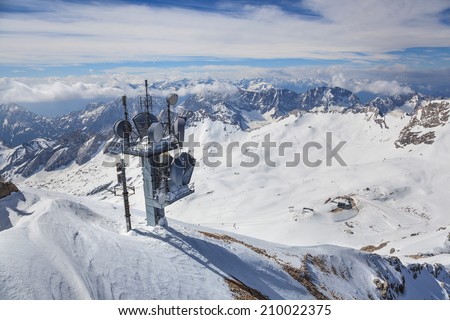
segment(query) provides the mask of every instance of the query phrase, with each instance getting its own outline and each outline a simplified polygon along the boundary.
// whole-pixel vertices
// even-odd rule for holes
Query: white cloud
[[[332,76],[330,83],[331,86],[336,86],[344,88],[349,90],[354,93],[365,92],[369,92],[374,94],[387,95],[391,95],[406,94],[414,92],[410,87],[406,85],[402,85],[395,80],[374,80],[356,81],[353,79],[350,80],[346,79],[342,73],[339,73]]]
[[[184,96],[192,94],[201,94],[216,93],[220,93],[223,95],[231,95],[237,92],[237,87],[229,83],[219,81],[215,81],[211,83],[196,83],[192,86],[182,87],[176,90],[162,90],[154,91],[155,95],[166,96],[172,93],[176,93],[180,96]]]
[[[356,85],[355,93],[359,92],[364,91],[376,94],[394,95],[401,94],[406,94],[414,92],[409,86],[402,85],[395,81],[376,80],[372,82],[361,84]]]
[[[104,97],[116,97],[124,94],[126,87],[118,87],[108,84],[95,83],[89,82],[85,83],[77,81],[74,82],[72,78],[58,79],[51,78],[43,79],[19,79],[0,78],[0,103],[8,103],[12,102],[19,103],[32,103],[69,100],[86,99],[91,99],[93,100]]]
[[[79,3],[40,1],[46,11],[29,13],[3,12],[0,18],[2,27],[0,61],[4,64],[66,64],[129,61],[150,61],[159,56],[167,58],[180,57],[261,58],[295,58],[367,60],[392,59],[386,52],[413,47],[450,46],[450,29],[439,22],[439,13],[449,5],[444,1],[400,0],[370,0],[357,2],[350,0],[304,0],[304,7],[317,13],[323,18],[311,19],[287,13],[275,6],[248,6],[238,15],[182,9],[170,7],[154,7],[117,3]]]
[[[144,79],[148,79],[150,83],[161,81],[172,81],[185,79],[193,80],[188,86],[179,88],[170,88],[164,91],[153,92],[157,95],[166,95],[170,93],[177,93],[181,96],[193,93],[214,92],[233,93],[236,89],[228,83],[219,81],[198,83],[194,80],[208,78],[234,81],[247,78],[281,79],[287,81],[293,81],[305,79],[314,80],[321,84],[326,83],[331,86],[337,86],[348,89],[355,93],[366,92],[383,95],[388,95],[406,93],[417,90],[427,94],[450,96],[448,85],[450,81],[450,70],[445,68],[429,70],[415,71],[400,65],[393,66],[389,68],[353,68],[340,66],[322,67],[306,67],[266,68],[243,66],[221,66],[212,65],[199,67],[190,66],[167,69],[163,68],[121,68],[108,70],[109,73],[72,77],[27,78],[23,77],[11,78],[0,78],[0,103],[8,103],[13,102],[21,104],[76,100],[92,100],[116,98],[124,94],[131,96],[143,95],[145,91],[143,84]]]
[[[112,99],[124,95],[132,96],[143,95],[145,91],[142,77],[119,74],[111,75],[56,78],[19,78],[15,79],[7,78],[0,78],[0,103],[16,103],[21,104],[76,100],[96,100],[104,98]],[[232,94],[236,92],[237,88],[229,83],[220,81],[214,81],[210,83],[198,83],[194,81],[189,85],[178,88],[172,88],[165,90],[154,90],[149,93],[160,96],[165,96],[171,93],[176,93],[181,96],[192,94],[211,93],[220,92],[223,94]],[[130,84],[136,85],[131,88]]]

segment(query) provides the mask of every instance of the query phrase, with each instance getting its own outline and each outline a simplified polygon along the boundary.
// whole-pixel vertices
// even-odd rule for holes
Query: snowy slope
[[[291,246],[336,245],[358,249],[369,246],[375,247],[377,253],[396,256],[406,263],[423,262],[450,264],[450,250],[448,238],[450,229],[449,200],[448,193],[450,177],[449,165],[450,125],[440,125],[434,129],[436,138],[433,144],[408,145],[399,149],[394,144],[411,118],[401,113],[387,114],[384,125],[374,122],[372,113],[306,113],[296,114],[254,130],[245,132],[234,126],[205,119],[189,129],[201,144],[213,141],[221,142],[224,149],[232,142],[256,142],[260,145],[268,133],[276,143],[293,142],[294,152],[303,152],[302,148],[305,143],[315,141],[325,144],[326,132],[333,132],[333,147],[340,141],[347,141],[340,153],[348,166],[341,166],[334,160],[331,166],[307,167],[301,163],[294,167],[286,167],[285,163],[293,159],[292,150],[287,150],[285,156],[279,156],[275,149],[271,158],[277,163],[277,167],[268,167],[262,160],[254,169],[240,166],[241,161],[251,161],[234,148],[230,167],[226,167],[226,159],[220,159],[223,163],[218,168],[205,167],[201,148],[196,148],[196,157],[201,165],[193,172],[197,190],[194,194],[167,208],[167,215],[172,218],[199,226],[213,228]],[[61,190],[78,195],[87,195],[120,205],[121,201],[106,190],[116,183],[114,160],[100,153],[94,159],[83,165],[73,164],[64,170],[40,173],[21,183],[30,186],[53,190]],[[141,170],[137,159],[132,159],[128,172],[129,182],[137,188],[137,194],[131,198],[132,208],[144,210]],[[332,213],[336,206],[326,201],[337,197],[351,197],[355,203],[355,209]],[[310,160],[324,159],[325,152],[323,148],[311,153]],[[262,159],[263,151],[261,147],[254,150]],[[302,210],[310,207],[314,212]]]
[[[420,265],[404,267],[398,259],[384,259],[377,255],[334,246],[304,247],[289,247],[231,234],[220,234],[211,229],[196,230],[193,226],[170,221],[171,227],[151,229],[145,226],[142,211],[133,210],[133,230],[125,234],[121,208],[115,205],[60,193],[38,190],[24,187],[23,193],[17,193],[1,201],[0,214],[3,218],[9,217],[12,222],[10,227],[0,232],[0,299],[217,299],[250,298],[291,299],[331,298],[362,299],[447,299],[450,288],[450,276],[442,266]]]
[[[262,164],[254,168],[241,168],[238,163],[243,160],[240,152],[235,155],[232,168],[222,166],[218,168],[199,168],[194,177],[197,182],[197,192],[185,201],[173,205],[170,209],[170,215],[188,222],[240,233],[271,241],[294,245],[336,244],[358,248],[395,240],[396,255],[400,255],[403,244],[409,246],[409,242],[436,236],[436,240],[428,250],[436,249],[446,253],[448,265],[448,248],[444,244],[447,238],[450,219],[447,209],[450,204],[447,194],[449,177],[448,162],[449,126],[438,128],[438,140],[432,145],[409,146],[403,149],[396,148],[394,142],[409,119],[393,116],[386,117],[387,129],[371,121],[366,121],[364,114],[304,114],[301,118],[292,117],[249,133],[233,132],[227,141],[255,141],[261,143],[265,134],[271,134],[272,141],[282,142],[291,141],[297,147],[296,152],[302,152],[302,146],[308,141],[317,141],[324,145],[326,131],[332,132],[335,145],[342,140],[347,142],[340,154],[347,164],[344,168],[335,163],[330,167],[323,165],[316,168],[308,168],[301,164],[292,168],[285,168],[284,163],[294,158],[288,153],[286,157],[272,156],[279,164],[274,169]],[[357,203],[357,211],[349,216],[340,217],[332,214],[323,207],[328,198],[352,195]],[[315,215],[302,214],[303,207],[314,208]],[[324,150],[312,154],[312,159],[323,158]],[[389,245],[379,252],[388,253],[393,246]],[[210,124],[206,124],[198,131],[205,132]],[[419,233],[418,238],[412,240],[411,234]],[[215,142],[218,137],[208,138]]]
[[[281,155],[273,148],[271,158],[277,164],[273,168],[262,161],[256,167],[246,168],[240,163],[251,161],[234,147],[228,166],[224,157],[220,166],[214,168],[205,166],[201,147],[194,150],[200,165],[194,172],[196,193],[166,208],[170,227],[166,229],[150,229],[145,226],[142,179],[138,158],[132,158],[127,173],[130,184],[136,187],[138,193],[131,198],[134,231],[125,234],[121,199],[108,192],[116,183],[114,159],[100,152],[91,160],[81,164],[74,162],[64,168],[50,172],[43,171],[18,183],[24,193],[4,199],[0,204],[0,298],[97,298],[126,299],[136,298],[175,299],[228,299],[249,296],[276,299],[339,298],[448,299],[448,271],[450,267],[449,163],[450,129],[448,122],[448,102],[435,101],[443,111],[437,115],[434,109],[420,109],[412,115],[392,111],[384,119],[375,117],[373,110],[360,113],[312,113],[296,112],[278,121],[271,121],[247,131],[205,117],[188,129],[202,145],[212,141],[220,142],[225,150],[233,142],[257,142],[259,147],[251,149],[262,159],[264,154],[261,144],[268,134],[274,143],[291,142],[294,147]],[[341,166],[334,159],[331,166],[306,167],[302,162],[293,167],[286,167],[286,162],[293,160],[293,152],[304,153],[303,146],[312,140],[325,146],[326,132],[332,132],[333,145],[347,141],[339,153],[347,166]],[[311,151],[310,160],[325,159],[324,149]],[[351,210],[338,210],[338,201],[352,203]],[[63,191],[60,195],[46,190]]]

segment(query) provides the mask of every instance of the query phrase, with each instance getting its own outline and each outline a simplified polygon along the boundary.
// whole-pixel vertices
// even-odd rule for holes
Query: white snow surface
[[[294,115],[244,132],[232,126],[206,119],[188,130],[202,145],[211,141],[220,142],[225,149],[232,142],[259,142],[259,147],[253,150],[262,158],[261,142],[268,133],[276,143],[293,142],[294,150],[287,149],[283,157],[273,148],[271,159],[277,163],[276,167],[268,167],[263,160],[254,168],[245,168],[239,163],[252,161],[235,148],[228,167],[225,159],[211,158],[224,162],[217,168],[205,166],[201,148],[196,148],[195,155],[200,165],[194,170],[196,193],[166,208],[170,228],[151,229],[145,226],[144,203],[141,170],[138,159],[132,158],[127,173],[130,184],[136,186],[137,194],[131,197],[133,230],[125,234],[122,199],[106,191],[95,193],[100,188],[111,188],[116,182],[114,159],[100,153],[92,160],[81,166],[74,164],[62,170],[40,173],[18,183],[24,198],[13,196],[1,201],[0,213],[8,218],[12,227],[0,232],[0,297],[19,298],[194,299],[230,299],[232,295],[223,278],[234,277],[272,299],[292,299],[313,298],[312,293],[284,271],[280,264],[237,243],[230,243],[204,236],[198,230],[219,234],[226,234],[274,254],[280,260],[299,268],[307,255],[321,256],[327,265],[350,272],[352,277],[339,277],[312,265],[310,269],[314,283],[324,285],[323,294],[350,299],[381,298],[380,292],[372,281],[386,271],[391,282],[404,277],[407,290],[394,298],[448,298],[448,280],[445,275],[450,267],[450,198],[447,193],[450,188],[450,125],[428,129],[436,132],[435,143],[396,148],[394,142],[411,117],[398,112],[388,114],[385,120],[388,128],[383,128],[363,113],[319,113]],[[334,158],[332,165],[310,168],[301,163],[294,167],[286,167],[286,161],[293,161],[293,151],[303,154],[303,144],[315,140],[324,146],[321,150],[311,149],[310,160],[324,159],[326,131],[333,133],[333,148],[340,141],[347,141],[339,153],[347,165],[341,167]],[[356,205],[352,210],[332,211],[337,206],[330,201],[338,197],[350,197]],[[440,280],[428,275],[436,271],[432,264],[444,265]],[[403,264],[398,272],[389,262],[397,256]],[[426,271],[417,276],[410,270],[419,264]],[[375,254],[358,251],[365,246],[375,246]],[[26,291],[19,284],[33,283],[33,289]]]
[[[271,299],[312,299],[321,294],[327,298],[361,299],[378,298],[382,295],[376,287],[376,279],[397,286],[402,285],[404,289],[397,289],[394,298],[417,299],[447,299],[450,288],[450,277],[446,270],[439,266],[419,266],[417,270],[408,269],[396,261],[390,261],[375,255],[335,246],[303,247],[290,247],[238,236],[239,240],[225,241],[201,233],[193,226],[170,220],[170,227],[148,228],[144,223],[143,211],[133,210],[133,228],[129,233],[124,232],[122,208],[112,204],[60,193],[23,187],[22,193],[16,193],[3,200],[0,215],[16,216],[11,227],[0,232],[0,299],[233,299],[233,294],[224,279],[236,279]],[[295,280],[295,274],[310,280],[309,285]],[[289,265],[297,268],[293,277],[284,266]]]

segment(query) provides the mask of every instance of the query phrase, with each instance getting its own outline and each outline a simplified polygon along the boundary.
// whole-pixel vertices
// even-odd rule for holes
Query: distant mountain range
[[[204,85],[203,90],[193,93],[188,89],[194,86],[199,86],[198,82],[183,81],[154,83],[149,87],[152,92],[186,91],[186,95],[180,97],[180,102],[176,109],[179,114],[188,118],[188,123],[200,121],[206,118],[237,126],[243,130],[249,129],[254,121],[272,122],[293,113],[304,112],[366,112],[370,110],[381,116],[395,109],[399,109],[405,112],[412,112],[432,98],[419,93],[375,98],[364,105],[352,91],[337,87],[316,87],[303,93],[298,93],[290,89],[280,88],[280,84],[273,85],[261,79],[251,79],[234,83],[207,81],[199,84]],[[112,128],[115,121],[124,118],[121,98],[105,103],[90,103],[83,110],[70,113],[61,117],[49,118],[37,115],[16,104],[0,105],[0,146],[3,150],[0,156],[0,174],[30,176],[40,170],[52,171],[68,165],[74,161],[80,165],[89,160],[112,135]],[[139,97],[129,97],[128,102],[130,116],[142,111]],[[166,106],[162,97],[153,97],[153,111],[156,115]],[[313,82],[303,85],[312,86]]]

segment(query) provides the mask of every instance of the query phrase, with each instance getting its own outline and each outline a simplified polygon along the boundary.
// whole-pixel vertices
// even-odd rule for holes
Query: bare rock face
[[[4,198],[8,196],[12,193],[15,192],[19,192],[18,188],[12,183],[10,182],[4,182],[0,180],[0,199]]]
[[[446,125],[448,123],[450,112],[450,101],[442,101],[432,102],[421,108],[417,109],[409,122],[402,130],[395,144],[396,148],[402,148],[408,145],[417,145],[422,143],[427,144],[433,144],[435,140],[436,136],[435,130],[429,130],[431,129]]]

